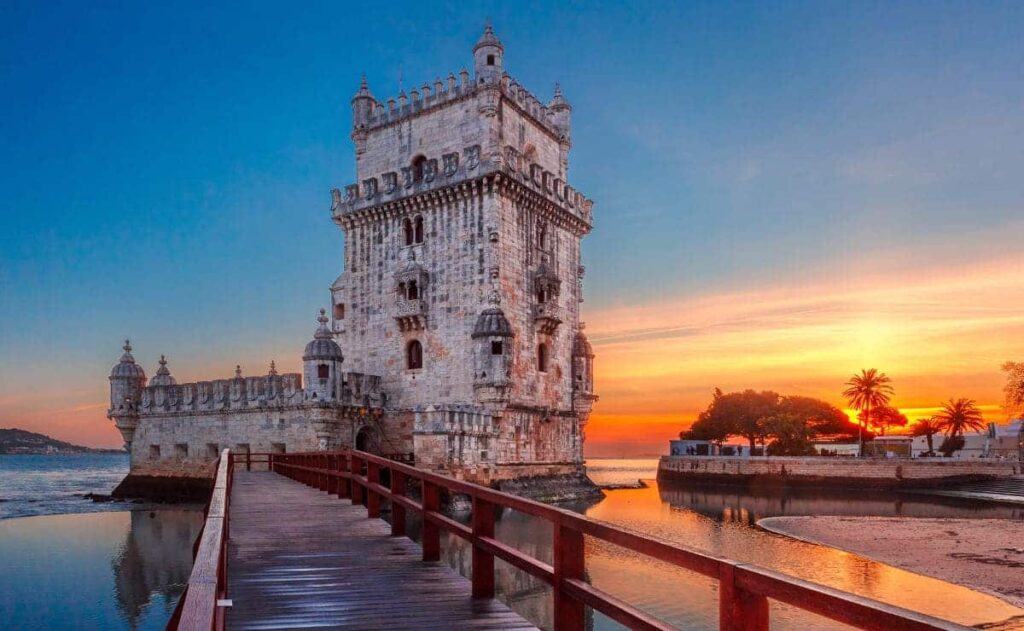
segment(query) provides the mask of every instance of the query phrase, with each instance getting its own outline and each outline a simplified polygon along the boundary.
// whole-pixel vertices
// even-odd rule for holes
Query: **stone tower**
[[[473,49],[473,80],[465,69],[382,101],[372,95],[365,77],[352,101],[352,139],[355,146],[357,182],[333,193],[332,217],[344,232],[344,270],[332,286],[332,330],[345,350],[347,369],[381,376],[393,425],[383,431],[408,442],[419,464],[497,470],[504,464],[581,464],[583,431],[593,403],[592,354],[578,318],[582,292],[581,240],[592,227],[592,202],[567,184],[571,108],[557,85],[546,106],[505,72],[504,47],[489,24]]]

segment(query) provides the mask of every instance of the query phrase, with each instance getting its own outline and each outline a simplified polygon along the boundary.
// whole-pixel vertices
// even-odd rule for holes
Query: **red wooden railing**
[[[229,508],[234,466],[231,451],[224,449],[217,463],[215,483],[211,498],[205,509],[205,522],[193,548],[194,561],[189,581],[167,626],[167,630],[207,631],[224,629],[227,583],[227,545],[229,530]]]
[[[366,506],[368,517],[379,517],[382,500],[391,502],[391,535],[405,536],[407,511],[418,513],[422,518],[422,560],[439,561],[441,529],[467,540],[472,547],[472,596],[487,599],[495,595],[494,564],[496,557],[552,586],[554,601],[554,628],[559,631],[582,631],[585,623],[584,611],[588,606],[633,629],[660,630],[676,628],[586,582],[585,536],[594,537],[643,555],[719,580],[719,627],[725,631],[767,631],[769,627],[769,599],[788,604],[841,623],[864,629],[892,631],[963,630],[967,627],[765,569],[708,554],[602,522],[563,509],[432,473],[387,458],[353,450],[296,454],[245,454],[248,464],[255,455],[272,470],[313,487]],[[553,566],[495,539],[495,509],[501,506],[547,520],[553,527]],[[472,499],[471,525],[465,525],[441,513],[441,489],[453,494],[464,494]],[[420,501],[407,496],[408,481],[419,481]],[[381,471],[390,471],[390,486],[381,485]]]

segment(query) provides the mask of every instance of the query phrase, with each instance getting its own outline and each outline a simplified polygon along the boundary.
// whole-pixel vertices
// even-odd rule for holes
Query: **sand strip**
[[[876,560],[883,563],[994,595],[1018,607],[1024,607],[1024,521],[989,519],[909,518],[810,516],[806,517],[775,517],[759,520],[758,525],[770,531],[807,541],[837,548]]]

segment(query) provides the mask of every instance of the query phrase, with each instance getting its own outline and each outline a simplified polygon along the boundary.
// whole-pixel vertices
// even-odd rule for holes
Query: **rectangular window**
[[[161,449],[159,445],[149,445],[149,455],[150,459],[159,459],[161,456]]]
[[[325,380],[329,378],[329,366],[326,364],[318,364],[318,379]]]
[[[271,443],[271,452],[278,454],[282,454],[286,453],[286,445],[283,443]]]
[[[499,340],[495,340],[491,342],[491,355],[503,355],[503,342]]]
[[[217,443],[207,443],[207,455],[212,458],[217,458],[219,455],[219,449]]]
[[[187,443],[179,443],[175,445],[175,456],[178,458],[186,458],[188,455],[188,447]]]

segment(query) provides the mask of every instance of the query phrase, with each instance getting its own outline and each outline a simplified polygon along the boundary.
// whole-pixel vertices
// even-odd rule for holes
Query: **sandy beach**
[[[758,525],[773,532],[837,548],[904,569],[995,595],[1019,607],[1024,607],[1024,522],[998,519],[966,519],[811,516],[807,517],[776,517],[759,520]]]

